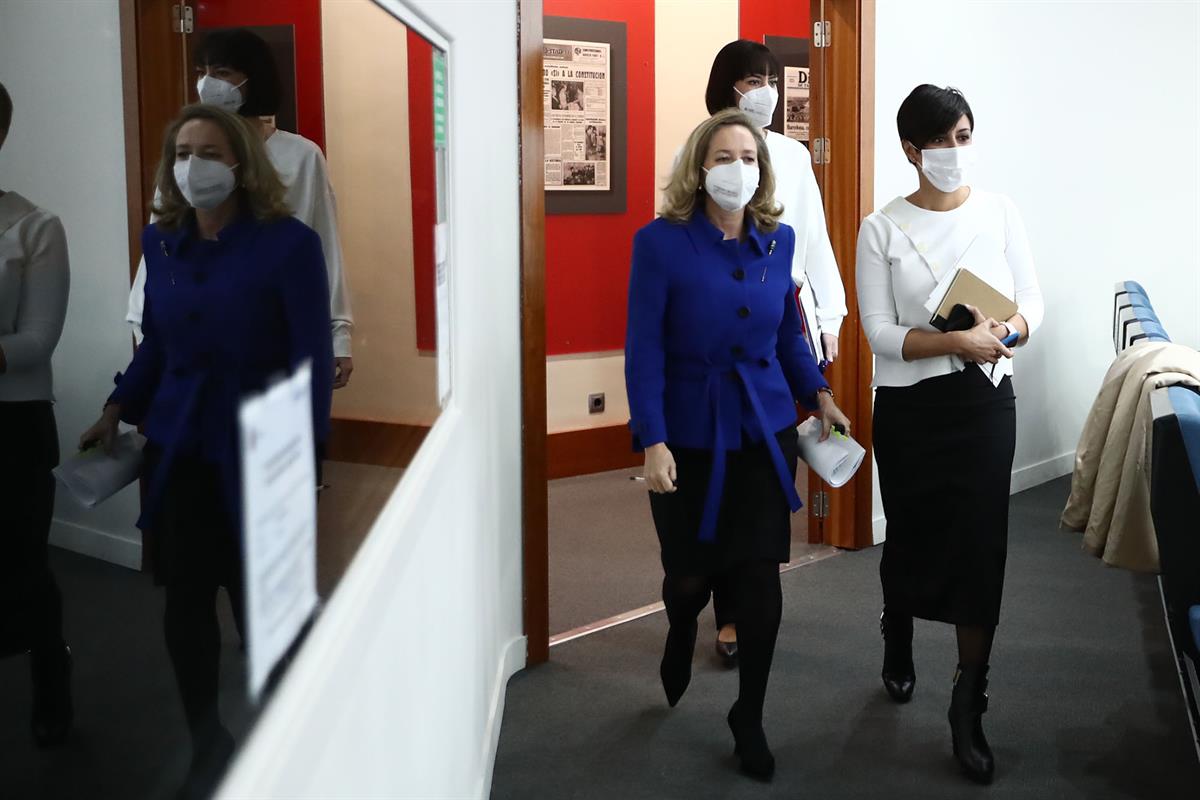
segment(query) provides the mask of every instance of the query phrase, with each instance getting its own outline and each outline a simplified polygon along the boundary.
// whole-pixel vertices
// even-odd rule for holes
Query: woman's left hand
[[[851,423],[849,419],[836,404],[831,395],[825,392],[818,392],[818,402],[820,407],[819,414],[822,421],[822,434],[819,441],[827,440],[834,425],[839,425],[843,428],[846,435],[850,435]]]
[[[831,364],[837,359],[839,354],[838,341],[838,337],[832,334],[824,333],[820,335],[823,348],[825,360]]]

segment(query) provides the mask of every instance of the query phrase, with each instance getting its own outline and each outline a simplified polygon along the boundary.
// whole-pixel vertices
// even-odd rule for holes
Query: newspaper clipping
[[[544,44],[544,69],[543,82],[545,121],[545,186],[547,190],[576,191],[601,191],[610,189],[609,160],[610,86],[610,45],[606,43],[545,39]]]
[[[785,66],[785,136],[807,143],[810,135],[810,113],[809,68]]]

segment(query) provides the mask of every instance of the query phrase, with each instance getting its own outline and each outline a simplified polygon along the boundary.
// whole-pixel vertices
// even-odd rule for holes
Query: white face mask
[[[757,164],[749,164],[739,161],[716,166],[706,171],[705,186],[707,192],[718,205],[727,211],[734,212],[744,208],[754,196],[759,184],[759,168]]]
[[[747,114],[755,125],[762,128],[769,126],[773,118],[778,99],[778,90],[774,85],[768,84],[743,93],[734,86],[735,91],[740,95],[739,106],[740,110]]]
[[[204,74],[197,82],[197,91],[201,103],[215,106],[231,113],[236,113],[244,103],[244,98],[239,88],[245,84],[246,80],[236,86],[222,79]]]
[[[176,183],[184,197],[191,206],[198,209],[211,209],[217,207],[228,198],[236,186],[236,180],[233,168],[218,161],[191,156],[184,160],[177,160],[174,165],[174,175]]]
[[[970,170],[979,162],[975,144],[949,148],[926,149],[921,151],[922,160],[921,170],[935,188],[946,193],[954,192],[968,182]]]

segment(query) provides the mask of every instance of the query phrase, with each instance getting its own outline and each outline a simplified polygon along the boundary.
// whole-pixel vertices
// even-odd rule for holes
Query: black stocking
[[[995,626],[977,626],[957,625],[956,628],[959,657],[959,663],[964,666],[983,666],[988,664],[995,632]]]
[[[741,565],[732,572],[730,583],[734,588],[737,600],[737,624],[739,648],[739,687],[738,708],[739,716],[744,722],[761,724],[762,710],[782,612],[782,596],[778,563],[770,561],[759,561]]]

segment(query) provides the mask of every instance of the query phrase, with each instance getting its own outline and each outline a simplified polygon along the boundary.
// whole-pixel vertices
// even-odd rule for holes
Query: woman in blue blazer
[[[292,216],[284,201],[284,187],[268,159],[261,138],[238,117],[207,104],[186,107],[167,131],[157,176],[157,221],[146,228],[141,239],[147,274],[142,343],[106,404],[101,419],[80,438],[82,447],[98,441],[109,447],[120,420],[144,426],[148,491],[139,525],[155,529],[157,545],[152,559],[157,579],[166,589],[165,634],[192,739],[193,757],[187,788],[205,797],[233,751],[233,740],[220,721],[217,708],[220,635],[215,603],[218,587],[227,588],[240,624],[243,603],[238,422],[239,401],[305,362],[311,362],[314,439],[319,448],[328,435],[333,371],[328,288],[320,238]]]
[[[782,608],[778,566],[790,558],[790,513],[802,507],[794,485],[798,454],[796,401],[821,412],[826,435],[833,424],[850,427],[820,373],[802,333],[791,273],[795,233],[778,221],[783,209],[774,201],[774,180],[763,136],[743,113],[729,108],[710,117],[691,134],[673,170],[660,217],[637,232],[634,238],[626,342],[626,379],[635,447],[645,451],[645,474],[664,567],[663,595],[670,625],[660,672],[669,705],[674,706],[689,685],[698,616],[718,579],[737,594],[741,668],[738,699],[727,716],[743,771],[762,779],[771,778],[775,764],[762,729],[762,709]]]

